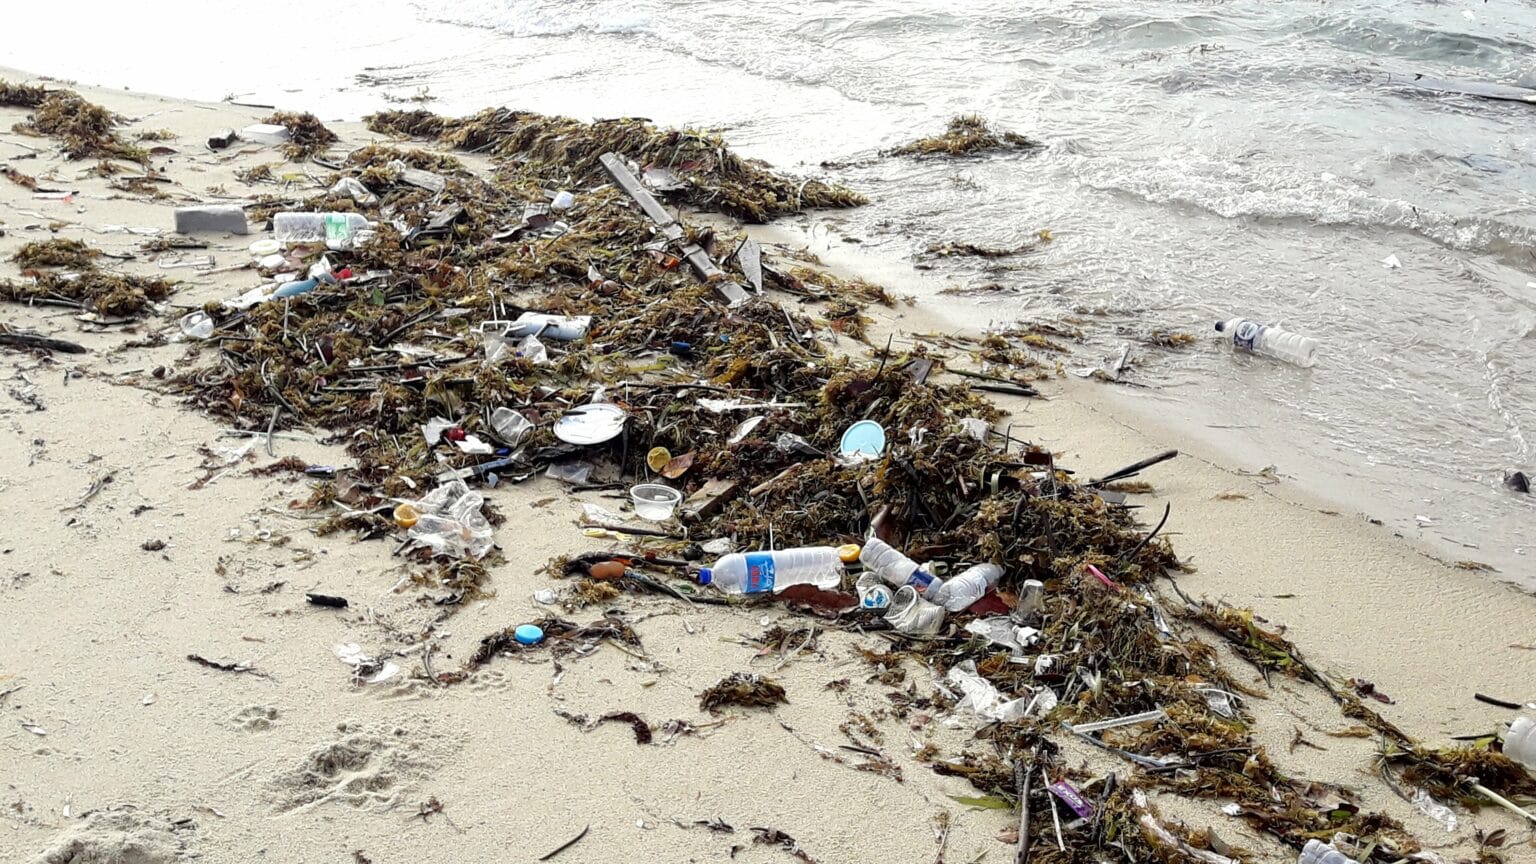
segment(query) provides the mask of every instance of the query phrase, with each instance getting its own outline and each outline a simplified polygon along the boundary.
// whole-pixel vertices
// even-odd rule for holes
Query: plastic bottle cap
[[[514,638],[517,643],[524,645],[535,645],[544,640],[544,631],[539,627],[532,624],[524,624],[518,626],[514,632]]]
[[[1224,321],[1216,321],[1215,324],[1215,330],[1219,332],[1224,331],[1225,323]]]
[[[838,554],[841,561],[846,564],[858,561],[861,553],[861,547],[857,544],[846,544],[841,546],[837,550]]]
[[[698,573],[698,584],[705,585],[711,584],[713,578],[712,569],[710,568],[701,568]]]

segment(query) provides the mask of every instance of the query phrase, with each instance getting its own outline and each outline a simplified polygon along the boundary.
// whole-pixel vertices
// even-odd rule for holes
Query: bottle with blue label
[[[1233,346],[1238,350],[1282,360],[1301,367],[1312,367],[1315,363],[1319,344],[1317,340],[1243,318],[1233,318],[1228,320],[1215,322],[1215,329],[1231,339]]]
[[[749,594],[781,591],[792,585],[810,584],[822,589],[831,589],[839,586],[844,574],[844,568],[837,549],[832,547],[808,547],[780,550],[730,554],[720,558],[712,567],[699,570],[698,579],[701,585],[713,585],[728,594]]]

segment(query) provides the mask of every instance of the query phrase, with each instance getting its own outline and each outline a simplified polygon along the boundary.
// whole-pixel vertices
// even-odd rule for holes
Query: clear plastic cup
[[[665,521],[671,518],[682,498],[682,494],[677,490],[661,484],[640,484],[631,488],[631,495],[636,514],[640,517],[650,521]]]

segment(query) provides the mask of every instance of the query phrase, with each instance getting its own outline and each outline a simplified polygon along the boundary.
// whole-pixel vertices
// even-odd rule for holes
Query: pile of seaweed
[[[148,163],[149,154],[147,150],[124,141],[114,130],[124,119],[99,105],[87,101],[73,90],[49,89],[36,85],[12,84],[0,79],[0,106],[32,109],[33,113],[27,122],[18,123],[13,126],[14,131],[23,134],[59,138],[69,159],[118,158],[143,163]]]
[[[325,151],[333,144],[339,140],[338,136],[311,113],[278,111],[261,122],[286,127],[290,136],[288,142],[283,145],[283,151],[291,160],[300,160]]]
[[[348,279],[240,312],[210,304],[217,327],[204,348],[217,359],[166,383],[190,404],[246,430],[329,428],[356,461],[336,479],[316,484],[307,506],[335,515],[324,527],[374,538],[394,534],[393,499],[417,497],[450,477],[517,483],[551,469],[589,468],[575,488],[603,491],[661,477],[693,499],[681,520],[645,548],[561,562],[594,600],[609,603],[627,589],[711,600],[675,577],[702,554],[693,541],[727,537],[738,549],[836,544],[876,535],[946,573],[983,561],[1005,569],[989,614],[1007,614],[1034,630],[1029,663],[963,626],[983,612],[959,612],[933,637],[893,634],[888,658],[915,657],[942,673],[967,666],[1001,694],[1036,696],[1042,709],[980,727],[977,746],[957,755],[928,754],[932,766],[1026,811],[1021,841],[1041,862],[1173,861],[1218,847],[1215,837],[1164,822],[1145,796],[1156,790],[1232,803],[1248,824],[1297,848],[1310,838],[1352,835],[1361,861],[1391,862],[1421,847],[1388,816],[1363,810],[1350,790],[1286,775],[1253,739],[1245,693],[1196,628],[1208,628],[1239,643],[1239,655],[1295,673],[1272,652],[1295,653],[1230,617],[1191,610],[1183,620],[1157,590],[1179,563],[1168,543],[1140,525],[1107,482],[1134,476],[1135,467],[1084,482],[1043,450],[993,427],[1001,414],[953,364],[960,354],[938,343],[856,359],[836,351],[835,305],[879,302],[884,294],[792,268],[765,268],[807,300],[830,301],[819,318],[806,306],[759,295],[735,306],[685,269],[681,252],[593,165],[604,144],[617,139],[637,167],[664,159],[695,160],[688,197],[724,210],[727,199],[781,202],[783,178],[734,159],[715,139],[654,131],[637,121],[590,124],[492,110],[462,121],[416,112],[375,115],[373,125],[493,153],[496,171],[489,180],[418,155],[440,184],[388,169],[400,153],[377,149],[339,164],[335,178],[356,178],[377,201],[327,194],[278,205],[361,210],[380,227],[355,251],[293,250],[298,269],[323,257]],[[1470,803],[1484,786],[1510,796],[1536,791],[1496,753],[1419,747],[1379,719],[1366,723],[1393,746],[1384,758],[1404,787]],[[583,447],[556,439],[553,424],[571,409],[600,399],[625,412],[622,435]],[[534,344],[503,338],[504,324],[526,310],[593,317],[583,338]],[[440,557],[427,583],[449,607],[478,594],[489,562]],[[858,463],[836,456],[843,431],[861,419],[882,424],[890,441],[878,458]],[[751,280],[735,238],[690,228],[686,236],[721,262],[729,279]],[[840,627],[880,629],[879,613],[836,602],[836,590],[803,607]],[[1059,750],[1064,735],[1124,758],[1128,773],[1093,775]],[[437,684],[459,681],[502,652],[525,650],[498,630],[464,670],[429,676]],[[1088,816],[1045,818],[1063,783],[1075,784]],[[497,409],[514,409],[533,425],[527,436],[503,440],[490,418]],[[1067,727],[1141,714],[1145,720],[1099,733],[1072,734]],[[1040,608],[1020,608],[1027,579],[1044,583]],[[556,189],[581,188],[569,210],[550,208]],[[457,432],[429,442],[422,432],[439,417]],[[457,445],[473,436],[502,449],[486,455]],[[981,345],[982,354],[1012,364],[1006,344]],[[897,691],[896,710],[914,710],[922,697]],[[1046,843],[1043,825],[1060,822],[1061,840]],[[1368,716],[1365,708],[1340,696],[1346,715]],[[618,578],[595,569],[618,560]]]
[[[641,119],[625,118],[583,123],[574,119],[506,109],[487,109],[466,118],[447,118],[421,109],[377,113],[366,118],[370,130],[383,134],[432,139],[459,149],[525,160],[549,181],[564,186],[591,186],[610,182],[597,161],[606,152],[616,152],[640,164],[642,176],[660,191],[675,191],[683,202],[698,209],[717,211],[747,222],[764,223],[775,217],[814,208],[845,208],[867,204],[867,198],[844,187],[813,179],[796,180],[772,171],[763,163],[737,156],[717,134],[691,129],[659,129]]]
[[[0,300],[37,305],[51,305],[82,309],[113,318],[137,317],[149,311],[152,305],[166,300],[174,290],[174,283],[161,278],[110,273],[96,269],[96,261],[103,253],[85,243],[74,240],[58,238],[26,243],[9,259],[23,268],[23,280],[0,280]],[[71,272],[58,272],[44,268],[70,268]]]
[[[978,114],[958,116],[950,120],[945,132],[939,135],[919,139],[885,151],[883,155],[898,156],[949,156],[972,155],[998,151],[1025,151],[1038,149],[1042,144],[1022,135],[1008,131],[996,131]]]

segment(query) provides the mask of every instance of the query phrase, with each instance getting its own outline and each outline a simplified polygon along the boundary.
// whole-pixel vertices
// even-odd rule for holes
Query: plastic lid
[[[705,585],[711,584],[713,578],[712,569],[710,568],[701,568],[698,572],[698,584]]]
[[[1215,331],[1224,331],[1225,323],[1224,321],[1216,321],[1215,324]]]
[[[862,420],[848,427],[841,439],[841,451],[845,456],[862,455],[868,457],[877,457],[884,451],[886,444],[886,433],[881,425],[872,420]]]
[[[517,643],[524,645],[535,645],[544,640],[544,631],[539,627],[532,624],[524,624],[518,626],[514,632],[514,638]]]

